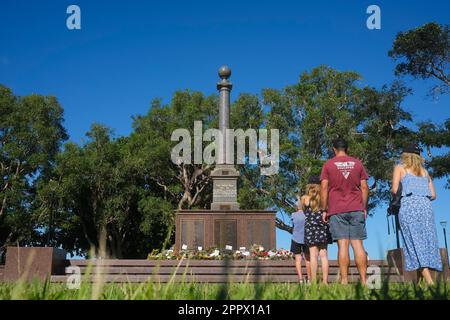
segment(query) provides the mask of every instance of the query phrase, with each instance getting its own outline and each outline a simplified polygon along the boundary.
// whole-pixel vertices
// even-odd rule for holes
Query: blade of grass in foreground
[[[448,300],[450,296],[447,283],[443,283],[430,286],[423,284],[412,284],[392,283],[384,286],[378,290],[372,290],[353,284],[344,286],[336,283],[326,286],[318,284],[307,285],[301,284],[278,283],[252,284],[247,282],[222,284],[188,282],[184,281],[161,284],[150,280],[144,283],[107,283],[103,285],[98,297],[99,299],[114,300],[182,299],[197,300],[201,299],[210,300],[221,298],[241,300],[246,299],[258,299],[307,300],[414,300],[420,299]],[[0,283],[0,300],[20,299],[41,300],[66,300],[79,299],[84,300],[92,298],[93,284],[89,282],[83,282],[78,290],[69,290],[65,284],[57,283],[52,283],[48,280],[43,282],[37,280],[32,282],[10,283]]]

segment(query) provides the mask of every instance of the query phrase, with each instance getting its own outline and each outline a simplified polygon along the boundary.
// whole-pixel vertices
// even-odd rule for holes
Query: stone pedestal
[[[226,245],[230,245],[235,250],[244,247],[248,248],[255,243],[261,245],[266,249],[276,249],[275,224],[275,211],[237,210],[226,211],[216,210],[179,210],[176,216],[176,240],[175,249],[180,250],[182,245],[186,245],[189,250],[196,249],[200,246],[206,249],[213,247],[217,247],[223,249]]]
[[[421,275],[419,271],[405,271],[405,265],[403,251],[402,249],[396,249],[392,250],[388,250],[387,259],[389,267],[396,269],[398,274],[403,276],[404,281],[409,282],[417,282],[421,279]],[[441,248],[440,251],[443,268],[443,272],[438,272],[430,270],[433,278],[437,281],[450,279],[448,259],[447,256],[447,251],[445,248]]]
[[[211,210],[239,210],[239,205],[237,201],[237,180],[239,176],[239,172],[231,165],[225,165],[217,165],[215,169],[211,174],[213,182],[213,200],[211,204]]]
[[[8,247],[7,250],[5,267],[4,272],[4,281],[12,282],[21,279],[21,280],[30,281],[36,278],[43,281],[52,275],[61,274],[65,274],[66,251],[60,249],[49,247]]]

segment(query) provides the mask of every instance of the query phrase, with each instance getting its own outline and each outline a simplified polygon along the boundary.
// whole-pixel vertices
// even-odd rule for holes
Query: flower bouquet
[[[148,259],[155,260],[165,259],[172,260],[186,259],[201,260],[221,260],[225,259],[238,260],[286,260],[293,259],[292,253],[288,250],[283,249],[273,250],[265,250],[263,246],[255,244],[251,246],[248,250],[245,247],[241,247],[237,250],[233,250],[231,246],[228,246],[224,249],[219,249],[216,247],[212,247],[205,250],[201,247],[193,250],[188,250],[186,246],[182,246],[182,248],[177,254],[173,248],[167,250],[154,250],[148,255]]]

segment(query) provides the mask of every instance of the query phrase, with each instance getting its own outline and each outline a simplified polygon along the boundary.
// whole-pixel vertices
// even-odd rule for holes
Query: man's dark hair
[[[346,140],[342,138],[338,138],[333,141],[333,148],[335,148],[337,150],[344,150],[346,153],[348,149],[348,144]]]

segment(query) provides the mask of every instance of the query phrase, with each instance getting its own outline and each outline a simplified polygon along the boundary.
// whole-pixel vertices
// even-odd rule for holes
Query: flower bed
[[[239,248],[239,250],[234,250],[230,247],[221,250],[215,247],[204,249],[200,247],[195,250],[187,250],[184,248],[178,252],[172,249],[166,250],[154,250],[148,255],[148,259],[153,260],[158,260],[162,259],[167,260],[191,259],[196,260],[221,260],[225,259],[240,260],[288,260],[293,259],[293,254],[289,251],[284,249],[272,250],[265,250],[261,245],[253,245],[249,250],[244,247]]]

